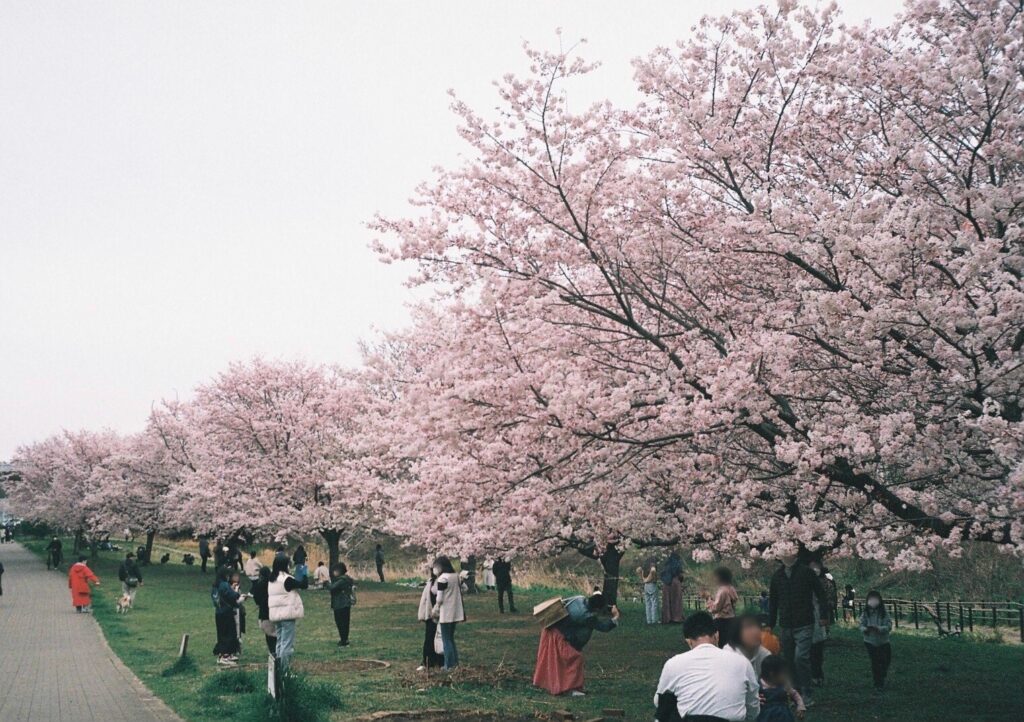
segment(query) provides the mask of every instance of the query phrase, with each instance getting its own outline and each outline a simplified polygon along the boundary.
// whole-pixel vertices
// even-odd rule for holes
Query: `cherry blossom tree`
[[[721,552],[774,556],[795,544],[920,568],[938,548],[956,554],[965,540],[992,542],[1019,551],[1024,545],[1024,481],[1021,394],[1024,383],[1021,213],[1024,208],[1024,88],[1020,74],[1024,17],[1021,5],[994,0],[913,0],[889,28],[845,27],[834,5],[815,12],[790,2],[703,21],[676,50],[658,50],[635,66],[644,103],[623,110],[606,103],[571,112],[563,90],[590,67],[577,58],[530,51],[533,75],[501,82],[503,114],[491,121],[456,103],[474,158],[420,188],[416,218],[378,221],[386,257],[420,262],[418,282],[433,284],[461,323],[435,344],[437,356],[415,397],[433,432],[421,438],[415,493],[443,502],[443,489],[457,476],[473,510],[495,502],[486,484],[474,492],[470,465],[501,470],[508,506],[523,509],[520,534],[541,536],[544,485],[575,483],[592,521],[610,496],[674,505],[678,525],[656,518],[658,528]],[[429,391],[451,378],[459,403]],[[671,495],[653,490],[657,479],[673,486]]]
[[[119,449],[122,440],[113,432],[65,431],[42,441],[20,447],[16,451],[11,463],[18,473],[10,477],[5,487],[12,511],[25,519],[46,524],[54,528],[68,530],[74,533],[76,551],[87,532],[104,531],[101,520],[94,513],[95,509],[85,502],[94,492],[98,479],[96,473],[113,453]]]
[[[342,532],[366,521],[364,502],[369,477],[358,451],[360,413],[365,402],[365,390],[352,374],[300,362],[270,362],[255,358],[251,362],[233,364],[213,381],[199,387],[189,403],[171,403],[154,412],[153,424],[171,457],[177,460],[183,470],[181,483],[172,488],[168,496],[169,518],[175,524],[221,538],[243,539],[317,533],[326,541],[332,565],[338,560]]]

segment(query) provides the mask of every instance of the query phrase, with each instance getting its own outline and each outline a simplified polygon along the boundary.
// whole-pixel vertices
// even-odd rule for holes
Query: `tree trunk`
[[[466,560],[465,564],[462,565],[462,569],[467,571],[467,577],[465,581],[468,594],[475,594],[479,593],[476,580],[477,557],[474,555],[469,555]]]
[[[155,535],[155,531],[149,531],[146,536],[145,549],[145,558],[142,563],[146,565],[150,564],[152,556],[152,552]]]
[[[602,589],[603,596],[609,605],[616,604],[619,584],[620,563],[624,553],[615,546],[611,545],[604,550],[599,558],[604,574]]]
[[[72,553],[76,556],[82,548],[83,540],[83,531],[80,529],[75,531]]]
[[[341,530],[332,529],[322,530],[320,532],[327,545],[329,557],[329,567],[332,568],[340,561],[340,546]]]

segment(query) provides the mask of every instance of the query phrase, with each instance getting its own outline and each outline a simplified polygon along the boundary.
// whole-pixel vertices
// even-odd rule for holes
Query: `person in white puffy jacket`
[[[440,627],[444,653],[444,671],[449,671],[458,666],[459,661],[455,638],[455,628],[458,623],[465,621],[465,612],[463,604],[463,585],[449,558],[445,556],[440,556],[433,562],[433,572],[436,577],[433,587],[436,597],[432,615]]]
[[[290,560],[285,556],[279,555],[274,558],[272,571],[268,587],[268,602],[269,620],[274,623],[277,635],[276,657],[281,672],[286,672],[293,655],[297,620],[304,616],[304,608],[298,589],[308,589],[308,578],[300,582],[288,573]]]

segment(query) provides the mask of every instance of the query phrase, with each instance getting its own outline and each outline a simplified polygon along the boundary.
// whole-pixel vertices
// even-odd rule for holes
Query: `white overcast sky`
[[[521,42],[557,49],[556,28],[567,42],[586,37],[585,55],[603,63],[575,105],[603,96],[626,102],[634,98],[630,59],[684,37],[701,14],[757,4],[750,2],[598,2],[581,0],[478,2],[237,2],[0,0],[0,460],[10,457],[16,446],[67,428],[140,429],[154,400],[187,393],[234,360],[256,356],[356,363],[358,339],[404,324],[410,293],[403,285],[403,269],[381,265],[367,246],[372,236],[364,225],[376,212],[401,213],[416,183],[430,176],[432,167],[456,162],[462,150],[446,91],[451,88],[481,111],[497,105],[492,79],[527,68]],[[847,20],[887,22],[898,8],[897,1],[842,2]]]

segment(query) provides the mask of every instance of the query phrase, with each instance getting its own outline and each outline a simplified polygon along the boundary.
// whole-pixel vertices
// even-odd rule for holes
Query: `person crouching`
[[[607,633],[617,626],[621,614],[615,605],[608,606],[600,591],[595,590],[589,597],[576,596],[563,600],[568,616],[550,627],[542,630],[533,680],[533,684],[555,695],[569,693],[573,696],[584,696],[584,660],[582,652],[595,630]]]

